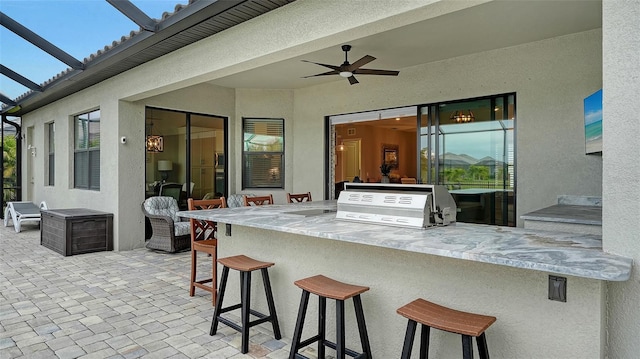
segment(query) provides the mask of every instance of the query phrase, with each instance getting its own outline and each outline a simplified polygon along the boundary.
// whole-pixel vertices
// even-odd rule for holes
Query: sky
[[[104,0],[0,0],[0,11],[80,61],[115,41],[120,41],[122,36],[128,36],[131,31],[137,31],[140,27]],[[4,27],[0,25],[0,63],[37,84],[41,84],[67,69],[67,65],[48,54]],[[131,0],[132,3],[152,18],[160,19],[163,12],[173,12],[177,4],[187,5],[188,0]],[[4,75],[0,75],[0,91],[10,99],[14,99],[30,90]]]

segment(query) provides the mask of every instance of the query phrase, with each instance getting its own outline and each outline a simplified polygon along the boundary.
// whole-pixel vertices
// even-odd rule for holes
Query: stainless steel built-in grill
[[[455,202],[452,197],[444,186],[434,185],[379,184],[360,183],[346,183],[345,188],[340,194],[338,201],[336,219],[406,227],[423,228],[438,225],[447,225],[456,221],[456,214],[457,210]]]

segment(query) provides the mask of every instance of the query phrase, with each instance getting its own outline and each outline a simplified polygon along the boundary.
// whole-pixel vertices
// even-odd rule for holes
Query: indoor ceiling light
[[[471,110],[470,109],[468,114],[464,114],[464,112],[462,111],[456,111],[451,114],[450,119],[450,120],[454,121],[458,123],[465,123],[472,122],[475,120],[475,116]]]
[[[150,122],[148,129],[149,135],[146,136],[146,142],[145,146],[147,152],[163,152],[164,148],[163,141],[163,136],[157,135],[153,135],[153,122]]]
[[[354,75],[352,74],[354,73],[347,71],[343,71],[339,73],[340,76],[344,78],[348,78]]]
[[[163,136],[153,135],[149,135],[146,139],[146,150],[149,152],[163,152],[164,148],[163,143]]]

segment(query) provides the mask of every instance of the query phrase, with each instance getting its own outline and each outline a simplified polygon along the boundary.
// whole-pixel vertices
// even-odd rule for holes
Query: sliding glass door
[[[186,198],[212,198],[226,195],[227,191],[226,131],[227,119],[222,117],[178,111],[150,108],[146,108],[146,137],[147,141],[146,162],[146,197],[157,195],[171,196],[175,197],[181,208],[186,208]]]

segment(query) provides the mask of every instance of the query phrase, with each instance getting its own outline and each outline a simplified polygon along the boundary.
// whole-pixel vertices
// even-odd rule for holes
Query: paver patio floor
[[[270,326],[263,324],[251,329],[250,352],[244,355],[239,352],[241,334],[221,324],[216,336],[208,336],[213,310],[209,293],[196,289],[196,297],[188,297],[190,252],[168,254],[145,249],[117,252],[99,252],[65,257],[40,245],[40,234],[38,226],[25,225],[21,233],[15,233],[13,227],[0,227],[0,358],[260,358],[288,358],[289,339],[274,340]],[[204,256],[199,262],[198,273],[209,273],[211,264]]]

